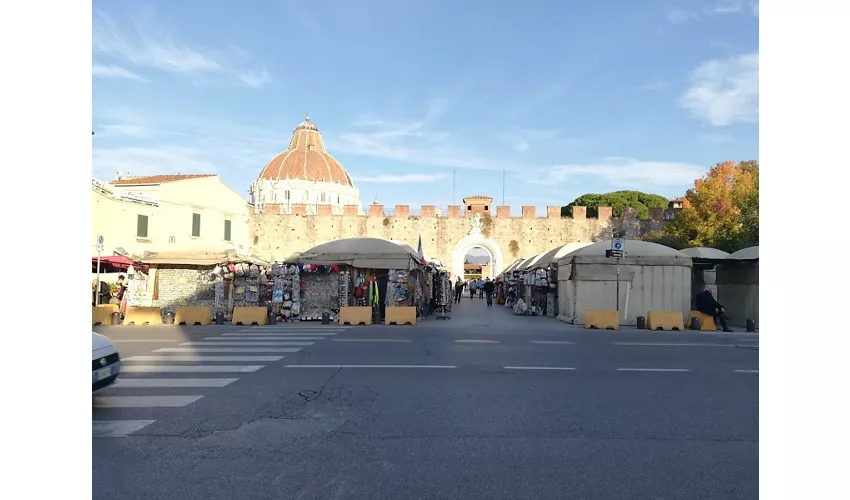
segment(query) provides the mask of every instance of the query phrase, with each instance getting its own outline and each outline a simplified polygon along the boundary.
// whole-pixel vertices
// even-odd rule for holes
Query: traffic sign
[[[100,244],[98,244],[96,249],[98,253],[103,253],[104,251],[104,245]]]
[[[606,257],[611,258],[624,258],[626,253],[622,250],[606,250]]]
[[[624,239],[622,238],[613,238],[612,241],[611,249],[617,251],[622,251],[625,249],[624,246]]]
[[[97,238],[97,244],[100,246],[104,245],[104,236],[102,235],[98,235]]]

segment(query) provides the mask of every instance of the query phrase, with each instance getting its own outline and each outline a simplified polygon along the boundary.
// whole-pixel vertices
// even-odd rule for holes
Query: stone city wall
[[[280,260],[296,252],[302,252],[320,244],[340,239],[358,237],[373,237],[404,242],[416,249],[420,235],[426,257],[439,259],[446,266],[451,265],[453,251],[460,240],[470,233],[472,212],[462,213],[460,206],[449,206],[444,216],[439,216],[435,206],[423,205],[418,215],[411,215],[409,205],[396,205],[391,215],[385,214],[384,205],[369,205],[367,215],[357,215],[357,206],[344,206],[344,215],[331,215],[329,207],[319,206],[316,215],[307,215],[306,205],[292,205],[291,214],[281,214],[282,207],[278,205],[265,205],[260,213],[251,214],[251,235],[253,252],[262,258]],[[664,223],[663,208],[651,208],[649,220],[638,220],[634,209],[627,208],[624,219],[612,219],[610,207],[599,207],[599,218],[586,218],[586,207],[573,207],[573,217],[560,217],[560,206],[547,208],[547,217],[536,217],[536,207],[523,205],[520,217],[511,217],[511,206],[495,206],[495,214],[483,217],[482,235],[494,241],[499,246],[503,256],[503,265],[507,266],[517,258],[527,258],[567,243],[581,241],[596,241],[610,238],[614,230],[625,230],[628,238],[638,237],[662,227]]]

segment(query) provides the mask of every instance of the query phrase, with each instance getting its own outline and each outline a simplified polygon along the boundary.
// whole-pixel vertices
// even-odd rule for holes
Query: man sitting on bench
[[[716,325],[720,325],[724,332],[733,332],[728,326],[726,321],[725,310],[722,305],[715,300],[710,289],[706,289],[698,293],[696,297],[696,309],[702,313],[713,317]]]

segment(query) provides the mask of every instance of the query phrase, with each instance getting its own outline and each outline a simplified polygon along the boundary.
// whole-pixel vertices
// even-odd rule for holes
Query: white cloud
[[[699,16],[695,12],[689,11],[685,9],[679,8],[674,8],[667,13],[667,20],[672,24],[676,25],[685,23],[689,21],[699,19]]]
[[[369,177],[362,177],[354,176],[353,180],[360,183],[423,183],[434,182],[447,179],[449,174],[441,173],[436,174],[403,174],[399,175],[385,174]]]
[[[137,74],[123,67],[112,65],[104,65],[96,63],[92,67],[92,75],[98,77],[131,79],[139,81],[147,81]]]
[[[585,183],[591,180],[595,180],[618,189],[648,190],[670,186],[675,187],[692,185],[695,179],[699,178],[705,174],[706,168],[698,165],[675,162],[649,161],[613,157],[594,164],[575,164],[559,165],[544,169],[528,177],[528,183],[548,186],[571,183]]]
[[[110,57],[140,68],[150,68],[162,71],[206,77],[225,78],[254,88],[267,82],[271,79],[265,69],[251,67],[244,61],[246,54],[235,48],[225,51],[217,51],[209,49],[192,47],[173,38],[170,34],[163,32],[162,23],[154,19],[152,13],[147,13],[134,19],[130,27],[123,29],[107,14],[95,8],[93,19],[93,51],[104,57]]]
[[[758,51],[722,60],[707,61],[698,66],[691,76],[691,87],[680,97],[679,104],[695,118],[706,121],[716,126],[724,126],[739,122],[758,122],[759,92],[758,82],[759,70]]]
[[[111,180],[115,178],[115,173],[119,169],[126,175],[140,176],[162,174],[206,174],[218,172],[217,166],[205,158],[204,152],[194,148],[178,146],[162,146],[164,147],[140,148],[142,147],[94,148],[92,155],[94,176],[104,180]]]
[[[139,138],[151,135],[152,131],[146,126],[130,123],[111,123],[98,126],[97,136],[102,138],[107,137],[135,137]]]
[[[744,12],[746,6],[752,15],[758,17],[758,0],[717,0],[697,10],[678,7],[671,9],[666,16],[669,23],[676,25],[682,24],[692,21],[701,21],[705,19],[717,16],[730,15],[738,14]]]
[[[451,135],[447,132],[431,128],[434,123],[444,116],[449,107],[449,101],[436,99],[430,102],[423,118],[411,120],[394,120],[371,116],[357,121],[358,131],[342,133],[336,141],[325,140],[329,144],[333,144],[332,149],[341,153],[423,165],[468,169],[499,169],[506,168],[450,142]]]
[[[522,140],[516,145],[516,150],[520,152],[524,152],[528,151],[529,147],[529,145],[528,141]]]

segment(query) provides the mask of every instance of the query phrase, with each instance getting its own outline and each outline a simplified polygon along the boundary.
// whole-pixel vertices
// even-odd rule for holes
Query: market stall
[[[390,241],[376,238],[349,238],[320,245],[302,253],[297,260],[301,265],[340,266],[347,266],[352,285],[351,290],[340,303],[339,322],[346,322],[345,317],[364,318],[363,311],[356,309],[369,308],[371,321],[392,321],[396,317],[408,318],[412,315],[414,323],[416,318],[416,289],[417,277],[410,278],[412,271],[421,271],[418,256],[410,250]]]

